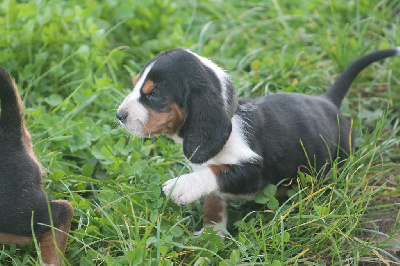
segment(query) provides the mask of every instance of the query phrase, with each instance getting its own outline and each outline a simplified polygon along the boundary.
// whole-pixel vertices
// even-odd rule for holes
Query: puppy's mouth
[[[127,103],[125,102],[119,107],[116,113],[116,116],[119,121],[120,125],[126,129],[130,134],[140,137],[145,137],[144,130],[146,122],[148,119],[148,113],[146,109],[141,105],[137,103],[131,103],[128,101]]]
[[[134,119],[133,121],[119,121],[120,125],[127,131],[131,134],[138,137],[145,137],[147,136],[143,133],[144,123],[138,119]]]
[[[133,121],[129,121],[125,122],[119,121],[120,125],[129,133],[137,137],[144,138],[151,138],[156,137],[162,135],[162,133],[160,132],[151,132],[146,126],[143,121],[142,121],[138,119],[134,119]]]

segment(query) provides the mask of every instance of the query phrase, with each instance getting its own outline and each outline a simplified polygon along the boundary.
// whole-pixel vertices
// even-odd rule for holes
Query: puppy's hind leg
[[[225,197],[219,194],[212,194],[204,197],[203,208],[203,212],[204,216],[203,221],[203,229],[202,229],[194,234],[199,235],[203,231],[205,227],[212,227],[222,239],[225,233],[228,219],[227,210],[227,203]]]
[[[53,236],[52,230],[49,230],[39,236],[39,246],[43,262],[47,265],[62,265],[63,256],[65,251],[67,241],[74,210],[72,206],[68,201],[64,200],[53,200],[50,204],[51,208],[54,227],[54,233],[55,239]]]

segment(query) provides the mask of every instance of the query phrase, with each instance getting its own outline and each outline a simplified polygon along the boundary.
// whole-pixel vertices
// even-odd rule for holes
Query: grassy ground
[[[66,254],[66,265],[235,265],[243,263],[268,265],[305,264],[312,265],[335,264],[400,265],[399,238],[400,169],[399,164],[400,58],[392,58],[369,67],[357,79],[343,105],[343,111],[353,122],[356,149],[343,169],[333,171],[327,176],[299,176],[297,185],[289,185],[291,197],[280,199],[279,205],[244,202],[233,202],[230,207],[229,238],[224,242],[208,229],[198,238],[191,234],[201,226],[200,203],[183,208],[163,197],[160,187],[163,182],[188,170],[180,146],[165,138],[149,140],[131,137],[118,126],[113,115],[120,102],[131,89],[131,79],[151,57],[169,48],[186,47],[213,60],[233,76],[237,95],[255,97],[280,91],[295,92],[317,95],[323,92],[352,60],[376,49],[400,46],[400,4],[398,0],[310,1],[273,0],[261,1],[112,0],[28,1],[5,0],[0,3],[0,62],[15,78],[23,97],[28,126],[33,137],[35,151],[48,173],[44,180],[44,188],[54,198],[67,198],[76,208]],[[23,247],[0,244],[0,265],[37,265],[37,256],[34,244]]]

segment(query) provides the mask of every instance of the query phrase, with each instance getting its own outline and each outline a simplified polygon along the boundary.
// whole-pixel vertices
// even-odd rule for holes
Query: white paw
[[[192,173],[192,174],[183,175],[178,178],[171,179],[164,183],[163,190],[165,195],[168,196],[170,195],[171,199],[178,204],[183,205],[187,205],[201,198],[203,195],[202,189],[198,187],[197,183],[199,183],[197,179],[198,179],[196,175]]]
[[[164,183],[163,187],[163,191],[166,196],[170,196],[172,200],[178,204],[183,205],[188,205],[201,198],[206,195],[210,194],[218,189],[217,183],[215,177],[211,171],[207,168],[193,173],[183,175],[177,178],[171,179]]]

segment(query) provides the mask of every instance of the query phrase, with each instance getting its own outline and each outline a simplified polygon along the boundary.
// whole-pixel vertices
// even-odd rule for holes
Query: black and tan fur
[[[7,244],[27,244],[33,241],[33,234],[38,240],[42,259],[45,264],[52,265],[61,265],[63,258],[74,209],[67,200],[50,200],[51,214],[50,218],[46,197],[41,185],[42,167],[33,152],[30,134],[25,127],[23,111],[20,97],[15,84],[6,71],[0,67],[0,98],[1,102],[0,125],[0,242]],[[51,218],[54,225],[55,238],[54,240],[50,224]]]
[[[318,96],[311,96],[295,93],[277,93],[257,99],[243,98],[235,99],[233,91],[234,87],[228,75],[209,60],[185,49],[175,49],[169,50],[150,60],[134,80],[135,85],[132,93],[128,95],[117,111],[117,116],[123,126],[132,134],[143,137],[150,137],[165,134],[182,143],[185,156],[190,160],[194,172],[167,181],[164,185],[164,193],[179,204],[186,205],[204,197],[204,225],[210,225],[216,222],[223,231],[227,220],[225,199],[233,196],[246,196],[253,195],[268,184],[275,184],[283,179],[296,177],[299,170],[307,171],[312,166],[318,171],[322,169],[329,170],[332,160],[344,161],[350,152],[351,142],[350,126],[340,111],[341,103],[353,81],[361,70],[376,61],[399,54],[400,49],[396,48],[373,52],[358,59],[344,71],[325,94]],[[147,125],[159,125],[155,127]]]

